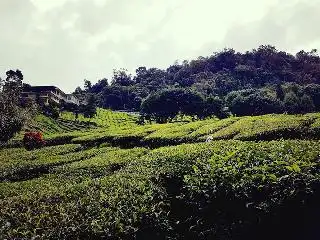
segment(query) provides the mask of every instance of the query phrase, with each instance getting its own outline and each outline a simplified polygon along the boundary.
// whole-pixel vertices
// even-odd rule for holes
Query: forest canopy
[[[134,76],[125,69],[115,70],[111,79],[104,78],[93,84],[85,79],[85,89],[77,88],[75,93],[91,93],[95,94],[98,106],[115,110],[139,111],[147,117],[156,117],[160,123],[169,119],[177,112],[184,113],[183,108],[188,110],[188,115],[195,115],[200,118],[211,115],[224,116],[223,110],[238,116],[247,115],[257,115],[271,113],[303,113],[315,111],[320,111],[320,58],[315,50],[308,52],[302,50],[295,55],[279,50],[269,45],[265,45],[244,53],[237,52],[233,49],[225,49],[206,57],[202,57],[189,61],[177,62],[166,69],[138,67]],[[167,104],[174,98],[184,96],[183,92],[191,98],[186,102],[183,98],[176,101],[177,106],[171,105],[172,109],[163,110],[163,104]]]

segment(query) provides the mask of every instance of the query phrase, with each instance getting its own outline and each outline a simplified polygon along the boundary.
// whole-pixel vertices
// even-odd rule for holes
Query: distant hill
[[[206,57],[202,57],[189,61],[178,62],[164,69],[140,67],[136,69],[136,73],[133,77],[126,69],[115,70],[109,85],[107,79],[103,79],[94,84],[86,80],[85,89],[77,88],[76,93],[94,93],[97,98],[98,106],[118,110],[131,110],[140,111],[142,102],[146,100],[149,96],[165,89],[180,89],[189,90],[199,95],[205,101],[211,97],[219,98],[223,102],[223,107],[227,107],[232,114],[240,115],[256,115],[285,112],[294,113],[306,113],[320,110],[320,58],[315,49],[309,52],[301,51],[295,55],[279,50],[272,46],[267,45],[243,53],[237,52],[233,49],[226,49]]]

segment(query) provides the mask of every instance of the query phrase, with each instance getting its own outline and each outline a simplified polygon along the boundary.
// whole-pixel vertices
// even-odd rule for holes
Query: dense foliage
[[[101,107],[119,110],[128,110],[150,112],[148,117],[153,116],[160,122],[171,119],[171,116],[186,105],[180,92],[192,92],[193,94],[190,100],[191,107],[187,110],[190,115],[199,115],[199,109],[204,105],[198,103],[210,98],[218,99],[222,106],[228,108],[231,113],[239,116],[248,115],[258,115],[272,113],[306,113],[320,110],[320,59],[315,49],[310,52],[301,51],[294,55],[283,51],[279,51],[274,47],[268,45],[243,53],[239,53],[232,49],[226,49],[207,57],[199,57],[198,59],[174,64],[165,69],[138,67],[133,77],[126,69],[115,70],[109,86],[106,79],[99,80],[96,84],[92,84],[87,79],[84,91],[78,88],[76,92],[93,93],[97,95],[97,104]],[[216,115],[220,117],[221,111],[217,111],[215,103],[213,108],[208,107],[204,109],[205,115]],[[163,105],[168,107],[168,100],[171,104],[174,99],[179,99],[176,103],[170,106],[170,110],[163,110]],[[199,108],[192,108],[197,104]]]
[[[92,118],[65,112],[56,120],[39,114],[33,123],[26,127],[44,132],[46,146],[40,149],[27,150],[18,144],[0,149],[0,239],[7,239],[279,239],[315,239],[318,235],[318,223],[320,194],[319,159],[320,113],[312,113],[301,115],[272,114],[261,116],[232,117],[221,120],[214,118],[198,121],[186,117],[172,119],[172,123],[137,125],[137,116],[98,108],[97,114]],[[203,143],[210,136],[213,142]]]
[[[6,79],[0,79],[0,144],[7,141],[20,131],[25,123],[29,118],[31,116],[32,110],[31,104],[25,104],[23,107],[20,101],[20,92],[21,94],[23,76],[20,70],[12,71],[14,70],[10,70],[6,72]]]
[[[200,239],[278,239],[285,238],[296,239],[316,233],[313,225],[317,220],[317,209],[319,198],[319,152],[320,146],[318,141],[299,141],[292,140],[264,142],[218,141],[210,144],[201,143],[162,148],[151,150],[142,148],[122,149],[103,146],[85,149],[79,145],[67,145],[43,148],[29,152],[20,148],[0,150],[1,181],[0,186],[0,237],[4,239],[107,239]]]

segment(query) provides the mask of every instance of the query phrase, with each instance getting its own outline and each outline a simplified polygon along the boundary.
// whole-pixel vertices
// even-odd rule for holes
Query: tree
[[[177,73],[183,68],[183,66],[178,64],[178,62],[175,62],[173,65],[169,66],[166,70],[166,81],[171,85],[175,84],[174,83],[174,78]]]
[[[111,85],[113,85],[128,86],[133,84],[135,82],[132,79],[132,78],[131,74],[129,74],[127,69],[123,69],[123,68],[119,70],[113,70],[113,75],[111,83]]]
[[[308,84],[310,85],[306,85],[304,89],[304,92],[311,97],[314,104],[315,108],[316,111],[320,111],[320,85],[316,84]]]
[[[285,95],[283,90],[281,84],[277,84],[276,87],[276,94],[277,98],[281,100],[282,102],[284,99]]]
[[[175,89],[167,89],[165,90],[159,91],[153,94],[151,94],[142,102],[141,107],[141,115],[145,116],[148,118],[152,118],[156,120],[156,122],[161,123],[167,122],[170,119],[174,118],[179,112],[179,104],[178,99],[180,94],[183,93],[183,90]]]
[[[120,96],[113,94],[109,94],[111,95],[107,95],[104,97],[104,101],[103,106],[104,108],[108,108],[116,110],[122,109],[123,105],[122,100]]]
[[[49,102],[49,104],[47,105],[42,105],[42,110],[45,115],[54,119],[57,119],[59,117],[60,113],[59,105],[54,102]]]
[[[256,89],[243,89],[245,90],[233,91],[226,95],[225,100],[227,105],[230,106],[235,98],[239,96],[243,97],[247,97],[252,94],[253,94],[258,90]]]
[[[61,104],[60,109],[60,111],[67,111],[75,113],[79,111],[79,106],[76,104],[63,101]]]
[[[81,87],[78,86],[73,93],[74,94],[82,94],[83,93],[83,89],[82,91]]]
[[[25,123],[30,117],[34,109],[32,105],[24,108],[21,105],[20,100],[20,96],[22,88],[22,84],[23,76],[20,70],[10,70],[6,72],[7,78],[4,80],[0,78],[0,142],[5,142],[12,138],[15,134],[21,130]]]
[[[124,109],[129,110],[135,109],[136,103],[134,99],[138,96],[140,90],[135,87],[131,86],[110,85],[112,86],[109,86],[105,87],[99,96],[99,101],[100,107],[109,108],[116,110]]]
[[[93,94],[89,94],[88,101],[86,105],[82,106],[81,107],[81,111],[85,117],[87,117],[92,118],[96,113],[96,100],[94,95]]]
[[[193,83],[194,85],[194,80],[191,76],[191,69],[190,69],[187,64],[186,67],[181,68],[174,76],[174,82],[179,84],[180,87],[190,87]]]
[[[215,116],[219,118],[223,118],[227,116],[226,115],[223,111],[223,108],[224,104],[223,100],[218,97],[209,96],[205,101],[202,117],[213,116]]]
[[[200,118],[204,117],[203,115],[205,102],[204,97],[198,93],[193,91],[187,90],[186,90],[178,97],[177,101],[179,105],[179,109],[181,113],[190,116],[196,116]]]
[[[296,113],[300,113],[301,111],[300,101],[296,94],[294,92],[290,92],[286,94],[284,100],[284,104],[285,110],[289,113],[293,114]]]
[[[92,88],[92,84],[91,81],[85,79],[84,82],[84,88],[86,92],[90,92],[91,88]]]
[[[231,99],[230,95],[228,101],[231,102],[229,106],[232,113],[238,116],[253,115],[260,115],[274,113],[278,113],[282,112],[282,103],[276,98],[270,95],[265,92],[260,90],[255,91],[250,94],[246,94],[249,92],[242,91],[234,92]]]
[[[23,85],[22,83],[23,79],[23,75],[21,71],[17,69],[16,71],[12,70],[7,71],[6,74],[6,80],[4,81],[3,88],[3,92],[9,92],[14,95],[13,96],[15,100],[19,97],[22,90]]]
[[[156,68],[151,68],[147,69],[146,67],[139,67],[136,71],[136,76],[134,77],[134,81],[136,85],[142,86],[148,90],[148,92],[153,91],[159,89],[159,87],[163,88],[166,83],[166,72],[160,69]]]
[[[316,108],[312,98],[308,94],[304,93],[303,93],[302,97],[301,95],[297,95],[295,92],[291,91],[290,91],[285,95],[284,102],[283,100],[284,104],[285,111],[292,114],[301,113],[313,112]]]
[[[172,119],[180,113],[183,114],[195,117],[196,116],[202,119],[205,105],[204,97],[200,94],[196,92],[190,90],[186,90],[179,88],[173,88],[159,91],[149,95],[141,104],[141,114],[146,117],[155,119],[157,122],[162,123],[166,122]]]
[[[6,74],[7,77],[6,78],[7,83],[9,82],[13,82],[18,85],[22,85],[23,78],[24,78],[22,73],[18,68],[16,71],[12,70],[7,71]]]
[[[141,104],[142,102],[142,98],[137,96],[137,97],[134,98],[134,110],[139,111],[140,111]]]
[[[249,84],[252,84],[254,80],[256,77],[257,73],[256,69],[252,66],[248,65],[244,65],[240,64],[236,66],[234,70],[235,71],[234,76],[235,74],[236,78],[240,80],[242,86],[245,86]]]
[[[301,97],[300,103],[301,107],[301,112],[304,113],[313,112],[315,110],[315,106],[312,99],[309,95],[305,94]]]
[[[232,91],[237,90],[239,87],[236,77],[235,79],[230,73],[226,72],[219,72],[213,76],[214,86],[215,86],[214,89],[215,93],[219,95],[219,96],[223,96],[227,94]]]
[[[99,93],[103,91],[103,89],[109,85],[108,80],[105,78],[98,80],[98,82],[91,87],[90,90],[91,93]]]

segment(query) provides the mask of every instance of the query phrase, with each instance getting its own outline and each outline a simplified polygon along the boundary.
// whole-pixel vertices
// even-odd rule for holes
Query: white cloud
[[[196,0],[93,0],[0,0],[0,26],[1,30],[0,45],[0,75],[10,68],[20,68],[23,72],[27,81],[33,84],[54,84],[67,91],[71,91],[86,78],[94,82],[103,77],[111,77],[112,69],[123,67],[132,70],[142,65],[160,67],[164,68],[178,59],[182,60],[212,53],[225,47],[232,47],[240,51],[249,50],[257,47],[261,44],[274,44],[279,48],[291,51],[297,51],[304,48],[308,50],[318,47],[320,40],[320,32],[315,26],[319,22],[320,0]]]
[[[30,0],[38,9],[39,11],[44,12],[45,12],[49,10],[54,8],[63,6],[67,1],[71,1],[69,0]]]

